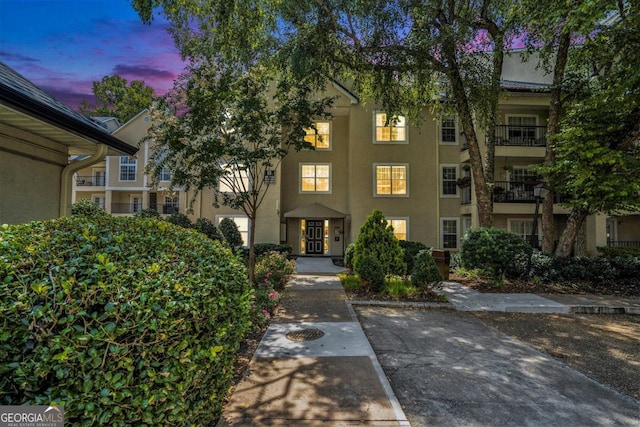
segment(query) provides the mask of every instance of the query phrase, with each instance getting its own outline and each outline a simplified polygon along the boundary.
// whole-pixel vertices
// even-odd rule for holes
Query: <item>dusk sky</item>
[[[166,25],[156,17],[150,26],[143,25],[128,0],[0,0],[0,60],[24,76],[45,91],[75,109],[83,99],[92,100],[92,82],[117,73],[128,81],[141,80],[155,89],[157,95],[164,94],[184,68],[170,35],[166,31]]]

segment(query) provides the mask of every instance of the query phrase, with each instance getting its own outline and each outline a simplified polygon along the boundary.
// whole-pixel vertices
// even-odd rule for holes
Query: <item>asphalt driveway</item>
[[[606,387],[546,355],[484,324],[470,314],[445,310],[410,310],[375,307],[355,307],[361,324],[409,420],[414,427],[440,425],[457,426],[640,426],[640,405],[630,398]]]

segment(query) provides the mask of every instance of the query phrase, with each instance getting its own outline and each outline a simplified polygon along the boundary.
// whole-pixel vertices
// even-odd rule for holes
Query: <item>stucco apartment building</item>
[[[478,225],[473,184],[469,178],[469,155],[456,116],[433,116],[426,108],[422,120],[413,123],[401,115],[392,126],[386,124],[386,112],[377,109],[374,102],[364,102],[341,84],[327,84],[325,95],[336,96],[331,120],[316,123],[317,133],[309,129],[307,139],[316,149],[290,153],[273,175],[264,178],[272,182],[256,223],[256,242],[286,243],[292,246],[296,255],[323,256],[342,256],[347,245],[356,239],[360,227],[374,208],[380,210],[392,224],[398,238],[423,242],[430,247],[457,250],[465,230]],[[528,240],[532,230],[535,201],[533,187],[538,182],[531,166],[542,163],[545,153],[548,112],[548,77],[540,75],[531,64],[521,63],[518,55],[507,58],[503,75],[503,93],[500,104],[495,166],[494,225],[518,233]],[[224,217],[232,217],[239,226],[247,243],[248,219],[241,213],[224,207],[214,208],[213,191],[205,191],[193,199],[181,189],[169,190],[170,171],[166,171],[166,187],[151,189],[144,173],[144,165],[152,147],[145,143],[140,146],[137,158],[110,156],[104,164],[79,172],[75,186],[76,199],[91,198],[114,214],[129,214],[150,206],[164,215],[176,211],[190,214],[191,218],[206,217],[217,223]],[[640,242],[640,215],[630,214],[621,217],[593,216],[587,222],[587,252],[594,255],[599,245]],[[133,143],[139,142],[150,125],[147,112],[143,112],[115,131],[113,135]],[[554,209],[558,238],[570,211],[556,202]]]

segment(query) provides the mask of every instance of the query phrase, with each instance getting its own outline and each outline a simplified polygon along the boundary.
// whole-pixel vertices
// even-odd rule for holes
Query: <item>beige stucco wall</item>
[[[61,174],[68,161],[68,147],[5,125],[0,125],[0,223],[16,224],[36,220],[52,219],[59,216],[60,206],[60,196]]]

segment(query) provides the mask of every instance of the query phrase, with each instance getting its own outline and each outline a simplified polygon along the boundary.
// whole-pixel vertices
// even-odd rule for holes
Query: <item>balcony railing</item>
[[[111,203],[111,213],[118,214],[131,214],[140,212],[142,209],[142,203]]]
[[[547,126],[507,125],[498,125],[496,128],[496,146],[508,146],[531,147],[545,147],[546,145]]]
[[[105,176],[77,176],[76,179],[76,185],[79,186],[105,186]]]
[[[547,126],[508,125],[496,125],[496,136],[495,145],[498,146],[535,147],[545,147],[547,142],[546,140]],[[461,151],[467,150],[468,146],[465,139],[461,146]]]
[[[534,186],[539,183],[535,181],[494,181],[493,198],[494,203],[535,203],[534,190]],[[562,195],[556,194],[554,198],[554,203],[561,203],[566,199]]]
[[[162,214],[168,214],[179,213],[179,208],[177,205],[173,204],[150,204],[148,209],[154,210],[159,213]]]

